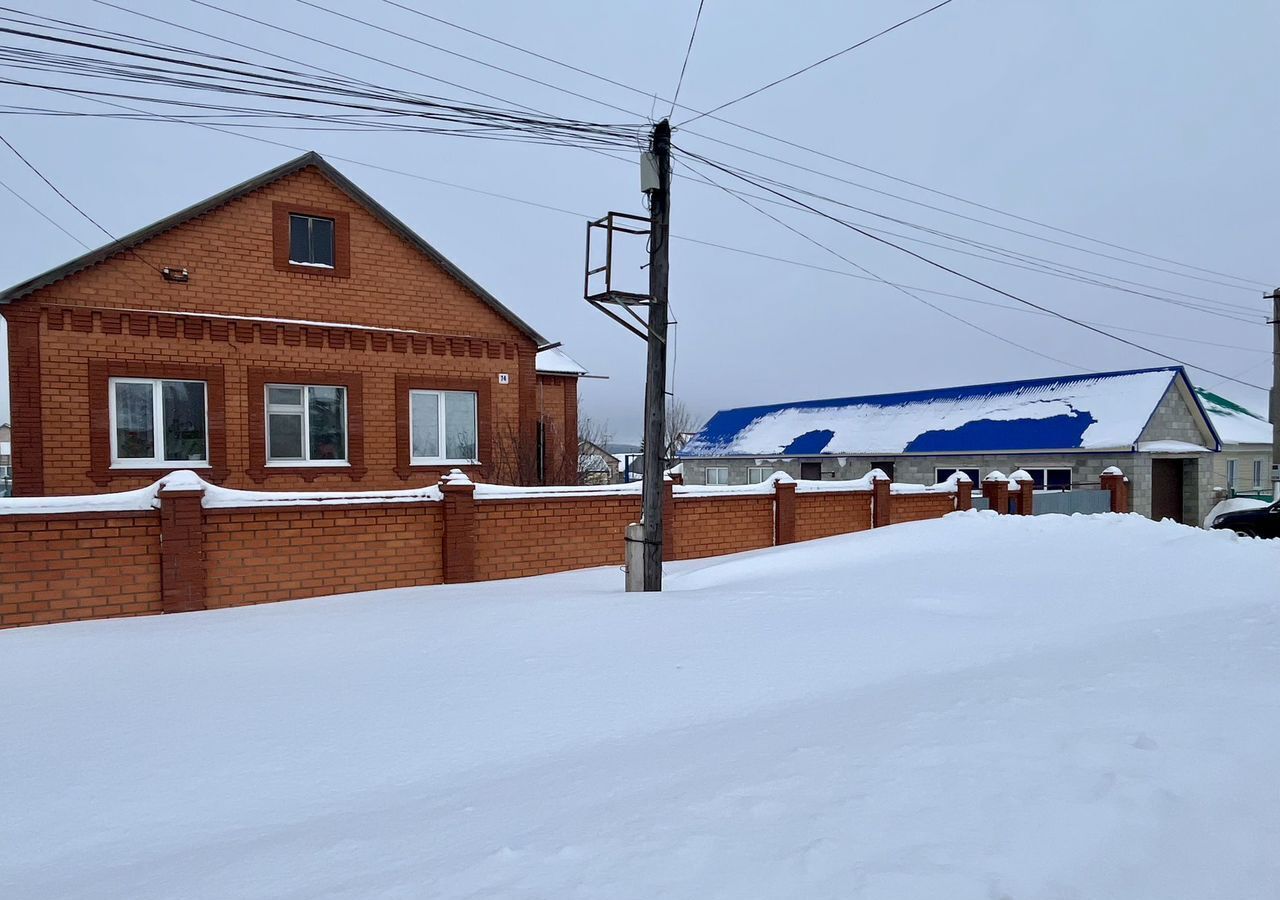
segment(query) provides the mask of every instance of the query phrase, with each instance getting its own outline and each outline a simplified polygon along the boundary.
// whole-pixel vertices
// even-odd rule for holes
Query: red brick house
[[[447,468],[461,467],[478,480],[524,483],[573,481],[577,468],[577,378],[584,373],[535,330],[314,152],[309,153],[0,294],[0,311],[8,321],[15,496],[52,495],[120,490],[145,485],[167,470],[189,468],[222,485],[262,489],[391,489],[433,482]]]

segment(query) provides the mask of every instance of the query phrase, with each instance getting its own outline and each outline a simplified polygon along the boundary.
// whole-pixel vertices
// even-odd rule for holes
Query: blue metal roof
[[[681,457],[853,455],[915,453],[980,453],[1075,450],[1132,449],[1174,379],[1181,379],[1210,433],[1213,427],[1181,367],[1162,367],[962,386],[888,394],[805,401],[722,410],[715,414],[681,453]]]

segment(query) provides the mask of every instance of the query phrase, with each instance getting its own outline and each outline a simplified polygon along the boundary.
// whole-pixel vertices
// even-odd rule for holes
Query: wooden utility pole
[[[643,566],[643,590],[658,591],[662,589],[664,477],[665,473],[666,361],[668,318],[670,179],[671,130],[669,121],[665,119],[653,127],[650,150],[657,168],[657,190],[649,190],[651,221],[649,255],[649,294],[645,407],[643,488],[642,493],[642,520],[644,531]]]
[[[1276,288],[1270,296],[1273,302],[1272,317],[1270,323],[1273,328],[1273,381],[1269,396],[1269,416],[1272,426],[1271,468],[1270,477],[1273,501],[1280,501],[1280,288]]]

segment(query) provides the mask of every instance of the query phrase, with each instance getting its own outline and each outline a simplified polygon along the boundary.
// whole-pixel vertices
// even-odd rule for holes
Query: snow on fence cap
[[[1022,469],[1018,469],[1009,476],[1009,480],[1015,482],[1033,482],[1034,480],[1032,476],[1026,471]]]
[[[449,472],[441,477],[440,481],[442,484],[462,486],[474,484],[470,478],[460,469],[456,468],[452,468]]]
[[[1005,482],[1009,480],[1005,475],[997,470],[993,470],[983,478],[983,482]]]
[[[156,484],[161,491],[202,491],[209,486],[198,474],[190,470],[178,470],[163,476]]]
[[[127,491],[90,495],[37,497],[0,498],[0,515],[45,515],[60,514],[130,512],[148,512],[158,508],[156,500],[158,483],[146,487]]]
[[[1106,476],[1123,476],[1124,474],[1121,469],[1115,466],[1110,466],[1102,471],[1101,475]]]
[[[869,481],[891,481],[890,477],[882,470],[878,468],[872,468],[864,478]]]

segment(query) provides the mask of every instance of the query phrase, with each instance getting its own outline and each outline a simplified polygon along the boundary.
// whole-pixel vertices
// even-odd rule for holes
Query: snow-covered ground
[[[505,582],[393,591],[166,617],[59,625],[0,632],[0,898],[207,898],[852,898],[908,900],[1275,898],[1280,891],[1280,545],[1127,516],[1026,518],[962,512],[943,519],[672,567],[666,595],[624,595],[615,569]]]

